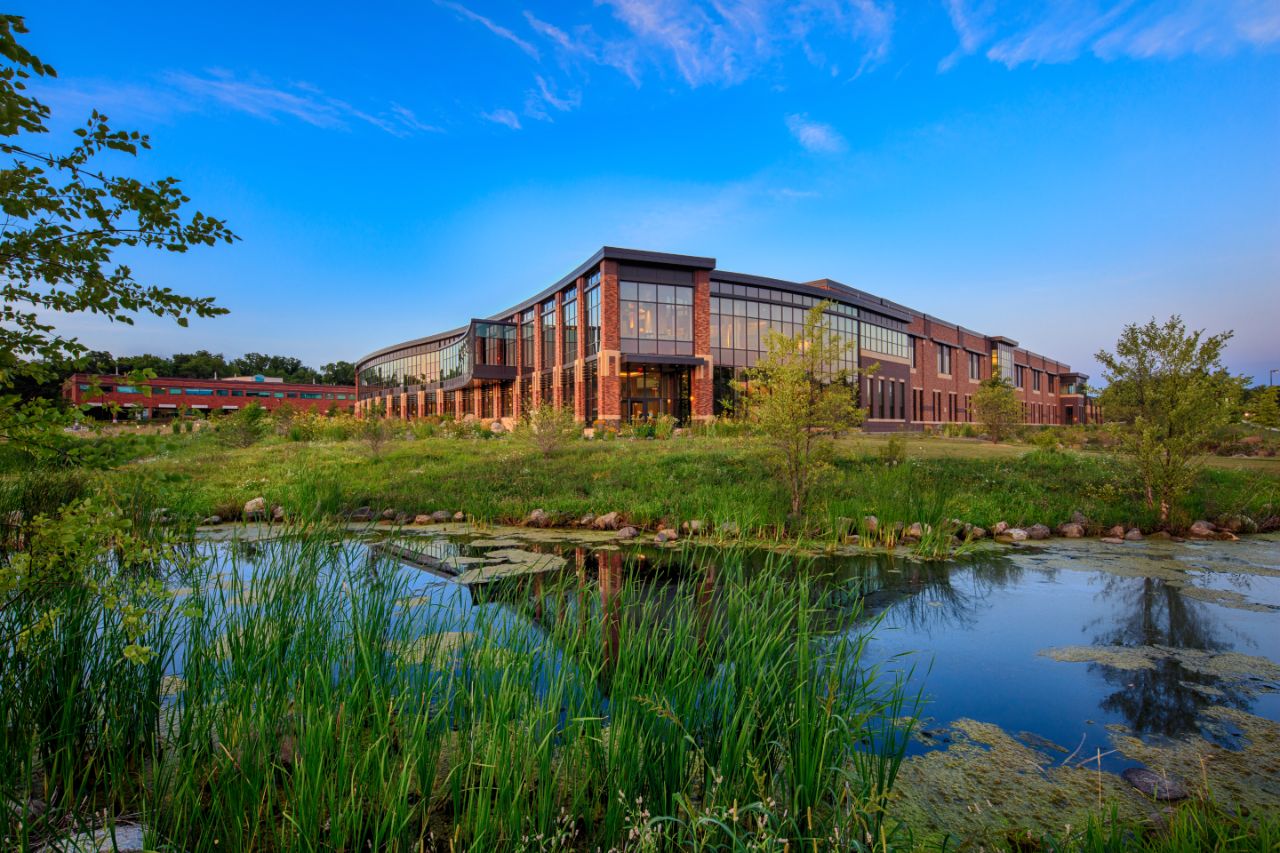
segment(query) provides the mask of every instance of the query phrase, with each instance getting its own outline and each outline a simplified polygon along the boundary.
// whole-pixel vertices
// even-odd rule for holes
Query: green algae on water
[[[1167,660],[1175,661],[1187,670],[1233,682],[1242,682],[1244,686],[1256,689],[1265,686],[1257,682],[1267,682],[1273,688],[1280,687],[1280,665],[1268,659],[1235,652],[1219,652],[1152,645],[1148,646],[1069,646],[1042,650],[1040,654],[1061,662],[1082,662],[1095,663],[1115,669],[1130,671],[1156,668]]]

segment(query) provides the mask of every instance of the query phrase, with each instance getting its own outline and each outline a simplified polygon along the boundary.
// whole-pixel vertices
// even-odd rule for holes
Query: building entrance
[[[686,366],[653,365],[647,364],[626,364],[620,376],[622,383],[621,391],[623,416],[632,423],[669,414],[681,423],[687,421],[691,412],[690,398],[691,378],[691,368]]]

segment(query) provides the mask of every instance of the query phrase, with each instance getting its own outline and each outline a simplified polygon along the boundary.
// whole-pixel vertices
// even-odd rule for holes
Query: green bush
[[[250,403],[243,409],[225,418],[218,424],[217,433],[219,441],[231,447],[249,447],[263,439],[271,429],[272,425],[270,416],[266,409],[256,403]]]

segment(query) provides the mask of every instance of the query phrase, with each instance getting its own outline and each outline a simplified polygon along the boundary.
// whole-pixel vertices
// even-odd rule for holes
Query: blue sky
[[[120,327],[81,317],[62,324],[90,345],[119,352],[262,351],[295,354],[314,364],[347,358],[507,307],[556,279],[604,244],[711,255],[726,269],[794,279],[834,278],[991,334],[1004,334],[1098,376],[1091,356],[1129,321],[1181,312],[1193,326],[1236,330],[1229,365],[1263,380],[1280,361],[1280,8],[1278,0],[1051,0],[1045,3],[725,0],[605,0],[584,4],[422,0],[363,4],[27,3],[28,45],[60,72],[38,92],[54,109],[59,142],[96,106],[117,124],[150,132],[155,150],[115,167],[139,175],[178,175],[200,209],[228,219],[243,241],[231,247],[129,259],[141,277],[217,298],[232,314],[183,329],[156,320]]]

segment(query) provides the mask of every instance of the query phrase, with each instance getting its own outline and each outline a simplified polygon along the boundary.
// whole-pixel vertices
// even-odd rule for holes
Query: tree
[[[1153,319],[1144,325],[1130,324],[1124,328],[1113,353],[1101,350],[1096,356],[1108,384],[1100,399],[1109,420],[1119,422],[1122,449],[1133,458],[1149,509],[1156,510],[1161,525],[1168,526],[1173,508],[1195,480],[1200,455],[1212,433],[1234,420],[1245,383],[1244,377],[1232,376],[1221,363],[1223,349],[1234,333],[1230,331],[1206,337],[1203,330],[1188,332],[1181,318],[1175,315],[1161,325]]]
[[[789,493],[791,517],[800,517],[807,505],[811,491],[828,463],[831,433],[859,425],[863,417],[855,396],[857,373],[835,369],[851,346],[828,327],[824,314],[830,303],[822,302],[808,310],[802,330],[792,337],[771,330],[766,337],[766,351],[754,367],[747,372],[748,383],[738,385],[751,396],[746,410],[771,451],[769,459]]]
[[[555,406],[549,403],[544,403],[527,416],[518,435],[526,444],[546,458],[552,457],[566,444],[580,433],[580,428],[576,422],[572,411],[567,408]]]
[[[320,370],[320,381],[325,384],[336,385],[355,385],[355,366],[352,362],[344,361],[336,361],[322,366]]]
[[[37,136],[48,132],[49,107],[27,93],[27,81],[35,77],[55,77],[55,71],[20,44],[17,37],[28,32],[21,16],[0,15],[0,140],[0,154],[13,157],[10,167],[0,170],[0,202],[5,216],[0,242],[0,388],[11,387],[18,377],[42,380],[66,362],[77,363],[89,351],[75,339],[59,334],[48,319],[50,314],[94,313],[130,325],[137,313],[171,317],[185,327],[190,316],[211,317],[226,313],[212,298],[183,296],[163,286],[139,282],[128,265],[115,261],[119,250],[148,249],[181,253],[194,246],[231,242],[237,238],[222,221],[199,212],[187,215],[188,198],[173,177],[150,181],[107,175],[96,163],[105,156],[135,155],[151,146],[147,137],[136,132],[111,130],[107,117],[94,110],[87,124],[75,131],[78,141],[63,155],[37,150]],[[21,413],[23,402],[13,394],[0,397],[0,435],[18,440],[28,434],[13,424],[49,420],[53,408],[44,406]]]
[[[1264,387],[1253,390],[1249,399],[1250,422],[1257,425],[1275,428],[1280,427],[1280,403],[1276,387]]]
[[[972,400],[975,416],[993,443],[997,443],[1004,439],[1015,425],[1023,420],[1022,404],[1018,401],[1014,390],[1004,376],[994,376],[987,380],[983,381]]]
[[[193,353],[175,353],[172,359],[173,369],[173,375],[178,377],[204,379],[212,378],[216,375],[227,376],[230,372],[228,364],[222,355],[213,353],[203,349]]]

